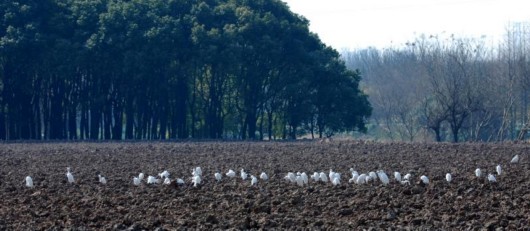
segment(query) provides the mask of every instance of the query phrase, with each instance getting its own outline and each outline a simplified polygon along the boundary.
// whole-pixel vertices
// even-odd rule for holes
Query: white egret
[[[288,172],[288,174],[283,178],[292,183],[294,183],[296,182],[296,177],[294,173],[292,172]]]
[[[170,178],[165,178],[163,184],[167,185],[171,184],[171,182]]]
[[[319,181],[320,179],[320,174],[318,172],[314,172],[312,176],[311,174],[311,178],[315,181]]]
[[[378,174],[377,176],[376,172],[372,172],[374,171],[370,172],[369,171],[368,176],[369,176],[375,181],[377,178],[378,180]]]
[[[256,185],[258,181],[257,177],[256,177],[253,175],[251,175],[251,186],[252,186]]]
[[[218,172],[217,171],[214,175],[215,179],[219,182],[221,181],[222,177],[220,173]]]
[[[184,185],[185,183],[183,179],[179,178],[177,178],[176,181],[177,184],[180,185]]]
[[[240,175],[242,179],[242,180],[246,180],[248,176],[248,174],[243,170],[245,169],[241,169],[240,171]]]
[[[500,165],[497,165],[496,168],[497,174],[500,175],[501,175],[502,171],[502,169]]]
[[[139,177],[133,177],[133,184],[137,186],[139,186],[141,183],[141,181]]]
[[[33,181],[31,177],[30,176],[26,176],[25,180],[26,182],[26,186],[31,188],[34,187]]]
[[[304,184],[302,177],[299,175],[297,176],[296,176],[295,180],[298,186],[303,186]]]
[[[201,179],[200,175],[195,175],[194,177],[193,175],[192,182],[195,188],[196,187],[200,184],[201,184]]]
[[[139,176],[138,177],[141,182],[145,177],[145,174],[143,173],[139,173]]]
[[[194,173],[199,176],[202,176],[202,171],[201,167],[197,167],[194,169]]]
[[[333,185],[335,186],[340,185],[340,177],[335,177],[332,182]]]
[[[304,184],[308,184],[308,175],[304,172],[300,175]]]
[[[99,181],[101,184],[106,184],[107,182],[107,180],[105,179],[106,178],[100,175],[98,175]]]
[[[383,170],[379,170],[378,172],[377,170],[377,174],[379,178],[379,180],[384,184],[382,185],[387,185],[389,183],[389,179],[385,172]]]
[[[362,184],[366,183],[366,179],[367,175],[363,173],[364,174],[362,174],[359,176],[357,178],[355,182],[357,184]]]
[[[267,174],[264,172],[263,171],[260,175],[260,179],[264,180],[262,181],[267,181],[269,179]]]
[[[66,175],[69,183],[74,183],[74,177],[72,173],[70,171],[70,167],[67,167],[67,171]]]
[[[475,171],[476,178],[477,177],[481,177],[482,173],[480,168],[477,168]]]
[[[170,175],[168,171],[166,170],[165,170],[161,173],[159,173],[159,177],[162,179],[165,178],[169,178]]]
[[[400,182],[401,182],[402,178],[400,172],[394,172],[394,176],[397,181]]]
[[[429,180],[427,176],[423,175],[420,177],[420,178],[423,184],[429,184]]]
[[[231,178],[235,177],[236,173],[231,169],[229,169],[229,170],[226,174],[227,176]]]
[[[519,161],[519,155],[516,155],[512,158],[511,163],[518,163]]]
[[[452,175],[449,173],[446,174],[446,179],[449,184],[452,180]]]
[[[496,182],[496,179],[494,175],[492,174],[488,174],[487,178],[489,182]]]
[[[147,181],[148,184],[155,184],[159,183],[159,180],[157,179],[153,176],[148,176]]]
[[[320,180],[323,182],[328,182],[328,179],[325,173],[323,172],[321,172],[320,175]]]

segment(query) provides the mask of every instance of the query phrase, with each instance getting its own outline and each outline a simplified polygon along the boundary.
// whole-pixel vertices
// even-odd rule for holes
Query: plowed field
[[[130,230],[219,229],[335,229],[345,230],[380,229],[463,230],[530,230],[530,146],[523,144],[465,144],[371,143],[348,141],[336,141],[329,143],[305,142],[182,142],[140,143],[24,143],[0,144],[0,230],[38,230],[61,229],[84,230]],[[300,187],[283,179],[288,172],[305,172],[309,175],[316,171],[328,173],[330,169],[342,174],[340,186],[310,180],[309,185]],[[390,178],[390,184],[384,187],[380,181],[360,185],[348,183],[351,167],[361,174],[383,169]],[[140,186],[133,185],[133,178],[141,172],[155,176],[166,169],[172,179],[181,178],[187,181],[185,185],[146,184],[145,179]],[[257,186],[250,186],[250,180],[243,181],[239,176],[240,169],[257,176],[263,171],[271,178],[267,181],[259,180]],[[191,185],[191,171],[198,166],[202,168],[202,182],[197,188]],[[393,176],[394,171],[413,174],[409,185],[397,183]],[[76,183],[69,184],[65,175],[67,166],[71,168]],[[25,187],[25,176],[32,176],[34,188]],[[420,183],[420,175],[427,175],[431,181],[427,185]],[[236,170],[236,177],[230,180],[225,174],[230,169]],[[492,184],[484,176],[493,173],[498,181]],[[213,176],[216,171],[223,174],[222,182],[216,182]],[[104,185],[99,183],[97,174],[105,176],[108,182]],[[510,161],[517,153],[520,157],[519,163],[510,165]],[[479,178],[474,175],[475,168],[481,168],[483,176]],[[495,168],[499,163],[504,171],[498,176]],[[445,179],[446,172],[454,177],[450,184]]]

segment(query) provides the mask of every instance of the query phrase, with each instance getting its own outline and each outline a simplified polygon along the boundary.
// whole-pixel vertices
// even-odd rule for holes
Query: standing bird
[[[241,169],[240,171],[240,175],[243,181],[247,179],[248,175],[244,170],[245,169]]]
[[[389,179],[385,172],[383,170],[379,170],[378,172],[377,170],[377,174],[380,180],[383,184],[383,185],[387,185],[389,183]]]
[[[158,179],[157,179],[153,176],[148,176],[147,180],[147,184],[157,184],[159,182]]]
[[[139,177],[133,177],[133,183],[135,186],[139,186],[141,183],[141,181]]]
[[[307,185],[308,183],[308,175],[304,172],[299,176],[301,176],[303,183]]]
[[[180,185],[184,185],[185,183],[183,179],[179,178],[177,178],[176,181],[177,184]]]
[[[145,174],[143,173],[139,173],[138,179],[141,181],[145,178]]]
[[[70,171],[70,167],[67,167],[67,174],[66,172],[67,179],[69,183],[74,183],[74,177],[72,173]]]
[[[323,172],[321,172],[320,175],[320,180],[323,182],[328,182],[328,179],[325,173]]]
[[[510,163],[518,163],[519,161],[519,155],[515,155],[512,159]]]
[[[378,177],[376,173],[372,171],[373,172],[369,172],[368,175],[368,177],[369,175],[371,179],[372,178],[375,182]]]
[[[402,178],[400,173],[398,172],[394,172],[394,176],[397,181],[400,182],[401,182]]]
[[[267,181],[269,179],[267,174],[264,172],[263,171],[260,175],[260,179],[264,180],[262,181]]]
[[[501,175],[502,171],[502,169],[500,165],[497,165],[496,168],[497,174],[500,175]]]
[[[171,182],[170,178],[165,178],[163,184],[167,185],[171,184]]]
[[[411,175],[410,173],[407,173],[403,178],[404,181],[410,181]]]
[[[227,176],[231,178],[235,177],[236,173],[231,169],[229,169],[229,170],[226,174]]]
[[[159,177],[162,179],[165,178],[169,178],[170,175],[168,171],[166,170],[165,170],[161,173],[159,173]]]
[[[200,184],[201,184],[201,177],[199,175],[195,175],[194,177],[193,175],[192,182],[195,188],[196,187]]]
[[[100,175],[98,175],[99,181],[101,184],[106,184],[107,182],[105,178],[106,177],[104,177]]]
[[[253,186],[257,185],[258,180],[257,177],[256,177],[253,175],[251,175],[251,186]]]
[[[449,184],[452,180],[452,175],[449,173],[446,174],[446,179]]]
[[[340,185],[340,177],[334,177],[332,181],[332,183],[335,187],[336,186]]]
[[[475,171],[476,178],[477,177],[481,177],[482,173],[480,168],[477,168]]]
[[[423,175],[420,177],[420,178],[423,184],[429,184],[429,180],[427,176]]]
[[[217,171],[214,175],[214,176],[218,183],[219,182],[220,182],[222,178],[221,174],[218,172]]]
[[[494,175],[492,174],[488,174],[487,178],[489,182],[496,182],[496,179]]]
[[[28,175],[25,179],[26,183],[26,186],[31,188],[34,187],[33,181],[31,177],[29,176]]]

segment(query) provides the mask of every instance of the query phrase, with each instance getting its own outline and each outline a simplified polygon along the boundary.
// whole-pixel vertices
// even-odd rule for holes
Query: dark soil
[[[279,142],[263,142],[249,143],[241,142],[117,143],[32,143],[0,144],[0,230],[38,230],[61,229],[86,230],[166,230],[195,228],[200,229],[323,229],[358,230],[373,228],[377,230],[397,229],[446,230],[530,230],[530,146],[523,144],[435,144],[339,142],[330,143],[302,142],[283,143]],[[328,173],[329,169],[342,173],[341,185],[336,187],[329,184],[309,182],[309,186],[299,187],[282,179],[289,172],[305,172],[309,175],[315,171]],[[383,169],[391,178],[391,184],[383,187],[380,183],[360,185],[348,184],[350,167],[361,173]],[[167,169],[173,178],[185,178],[187,185],[132,185],[132,178],[142,172],[148,175],[155,175]],[[263,170],[272,178],[267,182],[259,181],[258,187],[250,187],[250,180],[228,179],[225,174],[230,169],[235,170],[238,177],[241,167],[257,177]],[[502,165],[504,171],[497,179],[497,183],[490,183],[484,178],[477,179],[473,172],[478,166],[485,173],[495,173],[496,164]],[[199,165],[203,172],[203,183],[197,188],[190,185],[191,169]],[[411,185],[402,185],[393,180],[393,171],[413,174]],[[77,183],[69,184],[65,175],[67,167],[71,167]],[[33,177],[35,188],[26,188],[24,178],[29,175]],[[431,183],[427,185],[419,184],[420,175],[429,176]],[[222,183],[217,183],[212,175],[219,170],[223,175]],[[108,184],[102,186],[98,181],[97,173],[107,177]],[[518,164],[510,164],[511,157],[520,154],[521,160]],[[453,183],[447,183],[444,176],[449,172],[453,174]]]

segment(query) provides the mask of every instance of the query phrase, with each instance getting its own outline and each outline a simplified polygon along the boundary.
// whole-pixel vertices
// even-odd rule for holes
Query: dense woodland
[[[496,141],[528,139],[530,91],[530,24],[525,22],[507,24],[505,35],[500,41],[492,41],[488,37],[474,38],[459,37],[451,34],[423,35],[404,45],[380,49],[372,48],[343,52],[343,56],[349,68],[359,68],[363,76],[362,87],[370,97],[374,112],[369,122],[368,129],[373,138],[407,141],[447,141],[451,142],[472,141]]]
[[[322,43],[319,38],[308,30],[308,20],[291,12],[284,2],[276,0],[9,0],[1,0],[0,5],[0,140],[34,139],[93,140],[208,138],[206,139],[291,139],[305,133],[317,137],[347,131],[366,131],[365,122],[372,112],[367,95],[359,89],[360,72],[348,70],[338,52]]]

